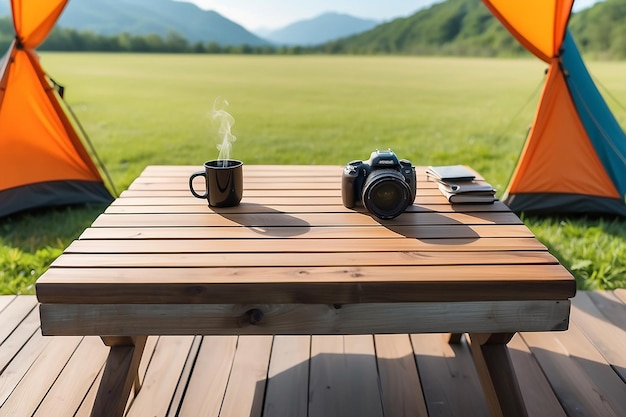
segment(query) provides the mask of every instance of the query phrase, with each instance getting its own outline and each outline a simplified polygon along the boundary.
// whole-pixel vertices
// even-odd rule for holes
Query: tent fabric
[[[2,201],[0,208],[0,217],[10,214],[31,209],[40,208],[45,208],[62,205],[80,204],[88,202],[96,203],[109,202],[111,197],[107,190],[98,183],[90,181],[52,181],[28,185],[28,187],[19,187],[0,191],[0,201]],[[6,207],[11,207],[10,211],[6,210]],[[59,196],[62,196],[62,201],[59,200]]]
[[[522,212],[542,215],[544,214],[548,215],[556,213],[585,214],[591,215],[598,214],[610,214],[620,216],[626,216],[626,207],[622,201],[616,199],[603,197],[596,197],[590,198],[584,195],[578,194],[536,193],[530,194],[522,194],[510,195],[506,203],[510,207],[514,207],[516,212]]]
[[[562,62],[567,74],[566,81],[581,120],[598,156],[616,188],[619,196],[626,196],[626,135],[605,102],[592,79],[584,64],[581,56],[569,31],[563,44]]]
[[[557,55],[563,39],[573,4],[573,0],[528,0],[522,1],[500,0],[483,0],[483,2],[491,11],[523,46],[539,58],[547,62]]]
[[[68,0],[12,0],[14,26],[17,36],[2,61],[0,79],[0,161],[4,174],[0,176],[0,216],[5,216],[25,209],[46,206],[82,203],[102,203],[111,201],[112,197],[105,187],[100,173],[83,145],[82,140],[64,111],[60,98],[43,71],[34,48],[46,38]],[[36,199],[37,192],[42,194]]]
[[[26,48],[34,49],[42,43],[50,32],[67,4],[68,0],[11,0],[11,4],[14,27],[21,43]]]
[[[607,174],[589,139],[572,100],[559,64],[555,63],[549,69],[536,116],[523,149],[520,160],[509,185],[508,192],[512,194],[527,193],[577,193],[596,196],[605,196],[609,189],[611,198],[620,197]]]
[[[604,214],[626,216],[626,137],[590,77],[567,26],[573,2],[569,0],[531,0],[513,3],[509,0],[482,0],[485,4],[522,45],[549,65],[546,79],[533,123],[506,191],[503,200],[514,212]]]

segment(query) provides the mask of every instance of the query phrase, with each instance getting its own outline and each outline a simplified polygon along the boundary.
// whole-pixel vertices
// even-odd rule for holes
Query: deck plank
[[[188,385],[187,390],[181,404],[179,417],[194,417],[198,416],[211,417],[218,417],[230,375],[237,346],[238,336],[205,336],[200,347]]]
[[[272,343],[272,336],[240,336],[234,359],[231,373],[221,409],[220,416],[227,417],[261,417],[263,404],[263,399],[265,388]]]
[[[208,416],[238,416],[253,417],[337,415],[389,416],[487,416],[486,406],[467,344],[449,345],[441,334],[399,335],[314,336],[223,336],[149,337],[139,373],[144,379],[143,389],[129,403],[127,416],[156,415],[171,417]],[[626,290],[596,292],[579,291],[574,299],[569,331],[549,333],[525,333],[515,336],[509,344],[509,350],[530,417],[626,416],[626,387],[621,339],[626,319]],[[0,417],[64,416],[89,417],[107,349],[97,337],[43,337],[40,332],[34,297],[30,296],[1,296],[0,301],[0,318],[12,317],[0,323],[0,329],[6,337],[0,342],[0,356],[6,364],[0,369]]]
[[[1,314],[5,307],[11,303],[12,301],[16,299],[16,296],[12,295],[7,295],[5,296],[1,296],[0,299],[0,314]]]
[[[290,336],[276,335],[274,339],[271,356],[263,414],[264,417],[308,417],[309,362],[311,350],[311,336]]]
[[[523,341],[522,336],[516,334],[508,345],[511,358],[529,416],[538,417],[567,417],[543,372],[529,348]]]
[[[82,341],[61,373],[35,413],[33,417],[66,416],[72,416],[79,408],[90,387],[98,376],[106,360],[108,350],[99,337],[86,337]]]
[[[2,407],[0,410],[4,410],[4,405],[8,398],[12,395],[15,388],[45,349],[52,339],[44,337],[37,331],[27,342],[13,359],[4,369],[0,375],[0,404]]]
[[[32,309],[26,316],[6,339],[0,343],[0,375],[22,348],[28,341],[39,329],[40,322],[39,317],[39,313],[36,309]],[[8,323],[1,320],[2,326],[8,325]]]
[[[10,396],[4,403],[0,409],[0,417],[31,416],[36,410],[47,393],[74,352],[81,341],[82,337],[73,336],[66,338],[54,338],[34,361],[31,366],[12,392]]]
[[[0,343],[4,342],[7,337],[16,329],[29,312],[31,312],[37,305],[37,301],[35,297],[29,296],[22,297],[20,296],[12,300],[0,313],[0,322],[3,324],[0,327]]]
[[[620,299],[615,292],[607,291],[594,291],[592,292],[587,292],[583,293],[590,297],[594,304],[602,313],[609,320],[616,326],[618,326],[621,330],[626,331],[626,301]]]
[[[447,339],[440,334],[412,334],[411,338],[418,369],[422,383],[423,391],[430,417],[488,417],[489,415],[486,402],[473,362],[470,350],[466,343],[456,344],[448,344]]]
[[[127,413],[127,417],[158,416],[166,416],[173,396],[193,342],[194,336],[161,336],[158,341],[141,389],[136,397]]]
[[[396,334],[392,335],[375,335],[376,355],[380,381],[384,415],[388,417],[417,417],[428,416],[426,405],[422,392],[422,388],[417,369],[409,336],[405,334]]]
[[[374,356],[374,350],[373,337],[369,335],[355,335],[351,336],[313,336],[311,350],[309,401],[309,417],[341,417],[351,415],[366,417],[382,417],[383,413],[376,375],[376,364]]]
[[[568,351],[581,352],[584,348],[587,356],[592,353],[587,350],[588,344],[580,349],[571,345],[569,338],[554,334],[525,333],[523,337],[540,364],[558,398],[568,415],[601,416],[621,416],[625,414],[618,411],[622,407],[619,403],[615,406],[606,396],[606,392],[601,391],[602,381],[608,379],[618,384],[615,378],[619,379],[607,364],[578,357]],[[575,328],[576,324],[572,322],[570,329],[566,334],[571,335],[576,332]],[[580,344],[585,342],[584,337],[577,337],[573,343]],[[615,388],[621,390],[626,389],[623,384]]]
[[[617,370],[622,379],[626,381],[626,355],[625,351],[626,343],[626,329],[617,326],[605,316],[600,309],[600,305],[596,304],[587,293],[583,292],[573,299],[571,315],[572,318],[606,361]],[[626,315],[626,304],[612,307],[621,310],[621,321]],[[605,308],[607,313],[610,311]]]

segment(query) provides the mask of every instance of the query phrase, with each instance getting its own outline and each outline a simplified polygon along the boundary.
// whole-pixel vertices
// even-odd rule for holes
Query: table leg
[[[527,417],[527,412],[506,345],[516,333],[477,334],[472,332],[469,337],[473,359],[485,394],[490,412],[493,417]]]
[[[110,347],[103,375],[90,417],[122,417],[125,410],[131,390],[134,386],[136,392],[139,388],[138,369],[147,338],[147,336],[139,336],[135,337],[102,337],[103,342]]]

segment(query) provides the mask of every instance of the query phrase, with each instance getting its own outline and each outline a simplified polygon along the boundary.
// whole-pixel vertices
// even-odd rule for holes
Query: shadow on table
[[[464,239],[469,243],[481,237],[473,228],[472,225],[468,225],[442,214],[434,212],[425,212],[421,213],[407,212],[391,220],[381,220],[377,219],[381,225],[398,234],[406,237],[421,240],[427,239],[430,244],[451,245],[459,245],[459,239]]]
[[[301,219],[260,204],[252,203],[243,203],[238,206],[230,208],[212,208],[215,213],[256,233],[263,236],[286,237],[291,237],[305,234],[310,231],[311,225],[307,222]]]

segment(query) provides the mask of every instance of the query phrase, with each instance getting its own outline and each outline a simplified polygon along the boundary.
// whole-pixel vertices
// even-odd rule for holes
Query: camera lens
[[[379,218],[384,219],[391,219],[396,217],[405,211],[410,202],[410,190],[404,178],[401,174],[394,170],[383,169],[372,172],[363,187],[362,201],[367,210]]]

